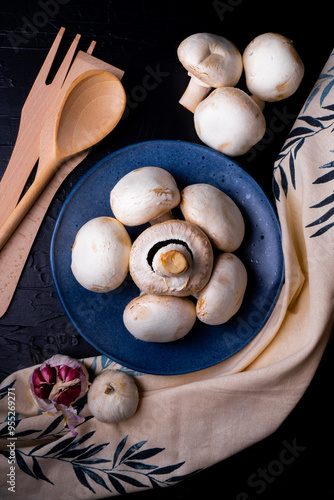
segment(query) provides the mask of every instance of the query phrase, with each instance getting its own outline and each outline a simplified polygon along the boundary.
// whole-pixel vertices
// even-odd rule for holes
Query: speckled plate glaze
[[[266,323],[279,295],[284,275],[284,265],[279,224],[274,210],[266,196],[255,180],[229,158],[204,146],[180,141],[152,141],[135,144],[120,150],[103,159],[84,176],[69,195],[57,220],[51,244],[51,268],[54,284],[63,307],[70,320],[81,335],[102,354],[131,369],[147,373],[163,375],[181,374],[199,370],[216,364],[232,356],[249,343]],[[143,166],[159,166],[169,171],[174,177],[180,189],[192,183],[209,183],[224,191],[237,203],[245,219],[246,233],[242,245],[236,253],[243,260],[248,272],[248,285],[242,306],[236,315],[226,324],[218,326],[209,326],[197,321],[193,329],[182,339],[169,343],[149,343],[137,340],[125,329],[123,322],[123,311],[128,302],[140,293],[129,276],[117,290],[104,294],[89,292],[79,285],[73,276],[70,267],[72,246],[77,232],[82,225],[92,218],[100,216],[112,216],[109,200],[110,191],[119,179],[130,171]],[[147,225],[128,229],[132,242]]]

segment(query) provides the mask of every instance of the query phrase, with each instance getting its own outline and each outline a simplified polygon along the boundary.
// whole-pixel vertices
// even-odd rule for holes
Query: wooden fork
[[[0,225],[4,223],[15,207],[18,201],[29,176],[39,157],[39,141],[40,133],[50,109],[64,81],[70,66],[80,38],[80,34],[77,34],[65,56],[52,82],[47,85],[46,80],[55,57],[65,30],[65,28],[61,28],[58,33],[52,45],[33,85],[22,109],[20,124],[18,133],[14,148],[9,162],[0,183]]]

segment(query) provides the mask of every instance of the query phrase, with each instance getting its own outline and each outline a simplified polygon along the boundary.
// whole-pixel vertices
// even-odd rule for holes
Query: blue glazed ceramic
[[[284,265],[279,224],[275,213],[268,199],[255,180],[229,158],[204,146],[178,141],[150,141],[129,146],[112,154],[101,161],[84,176],[69,195],[59,215],[54,231],[51,247],[51,271],[58,296],[67,315],[80,334],[101,353],[129,368],[147,373],[166,375],[186,373],[202,369],[223,361],[236,353],[250,342],[265,324],[277,300],[284,278]],[[242,306],[236,315],[226,324],[218,326],[208,326],[197,320],[193,329],[182,339],[169,343],[148,343],[135,339],[125,328],[123,322],[123,311],[128,302],[140,293],[129,276],[117,290],[104,294],[87,291],[75,280],[70,269],[71,249],[77,232],[84,223],[97,216],[112,216],[109,200],[110,191],[119,179],[132,170],[144,166],[159,166],[169,171],[174,177],[180,189],[192,183],[210,183],[228,194],[238,205],[245,219],[246,233],[243,243],[236,253],[246,266],[248,274],[248,285]],[[147,225],[127,229],[133,241]]]

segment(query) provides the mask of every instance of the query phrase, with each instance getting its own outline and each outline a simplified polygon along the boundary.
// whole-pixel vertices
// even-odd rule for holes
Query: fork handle
[[[33,167],[38,160],[39,154],[39,142],[36,138],[34,132],[31,135],[29,128],[23,125],[19,130],[14,148],[11,155],[10,160],[0,182],[0,225],[5,222],[12,212],[17,204],[24,187]],[[25,167],[30,165],[30,169]],[[25,168],[22,169],[23,164]]]
[[[57,158],[51,158],[48,163],[44,165],[32,184],[5,222],[0,229],[0,250],[1,250],[24,217],[33,205],[54,174],[57,168],[65,159],[60,160]]]

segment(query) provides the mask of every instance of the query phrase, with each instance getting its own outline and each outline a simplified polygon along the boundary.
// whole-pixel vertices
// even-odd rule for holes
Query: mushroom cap
[[[203,288],[210,278],[213,262],[213,251],[209,239],[199,227],[189,222],[181,220],[171,220],[148,227],[140,234],[134,242],[131,248],[129,266],[131,275],[135,283],[141,291],[150,294],[156,294],[182,296],[193,295]],[[179,250],[184,246],[186,256],[191,254],[191,261],[185,271],[180,274],[164,275],[154,269],[153,264],[155,254],[165,247],[168,252],[171,244],[176,244]]]
[[[180,208],[186,220],[199,226],[207,235],[213,245],[221,251],[230,252],[234,251],[241,245],[245,232],[245,225],[244,220],[239,208],[231,198],[224,192],[212,185],[200,183],[186,186],[181,193],[181,199]]]
[[[166,213],[178,205],[180,200],[180,193],[176,183],[172,175],[166,170],[162,168],[153,166],[148,166],[133,170],[120,179],[111,191],[110,196],[110,200],[111,208],[116,218],[124,224],[130,226],[140,225],[148,222]]]
[[[85,288],[91,291],[103,293],[113,290],[119,287],[125,278],[128,272],[128,267],[131,244],[131,240],[124,226],[116,219],[109,217],[97,217],[84,224],[79,230],[77,234],[72,248],[71,265],[71,269],[76,280]]]
[[[124,323],[129,332],[138,339],[148,342],[169,342],[177,340],[186,335],[192,328],[196,320],[196,305],[190,300],[183,297],[148,294],[144,294],[133,299],[125,308],[123,316]]]
[[[247,86],[250,92],[264,101],[278,101],[288,97],[294,93],[299,86],[304,75],[304,65],[293,44],[293,42],[284,36],[276,33],[264,33],[256,38],[248,44],[243,54],[243,61]]]
[[[196,131],[200,139],[207,145],[220,152],[230,156],[235,156],[244,154],[254,145],[261,140],[265,132],[266,126],[265,118],[260,108],[248,94],[238,88],[228,87],[222,87],[215,90],[197,106],[194,115],[194,122]]]
[[[206,324],[213,325],[217,325],[225,323],[238,311],[242,303],[247,284],[247,272],[245,267],[241,260],[235,255],[231,253],[223,253],[216,258],[211,278],[205,288],[200,292],[196,306],[197,318]]]
[[[181,42],[177,50],[178,57],[181,63],[189,73],[208,86],[217,88],[223,86],[232,86],[236,85],[240,78],[243,70],[242,61],[242,57],[236,46],[226,38],[217,35],[206,33],[198,33],[190,36]]]

